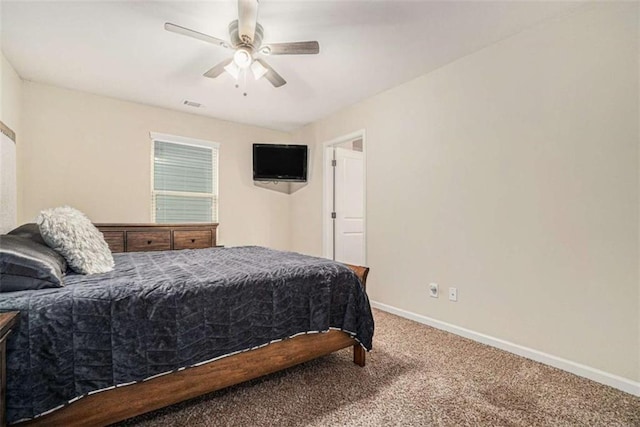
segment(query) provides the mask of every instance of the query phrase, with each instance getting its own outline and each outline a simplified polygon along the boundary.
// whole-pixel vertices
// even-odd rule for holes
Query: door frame
[[[358,139],[362,139],[363,166],[363,183],[364,187],[363,192],[364,213],[363,224],[364,234],[363,232],[364,255],[363,253],[364,265],[367,261],[367,201],[366,180],[367,176],[366,135],[365,129],[361,129],[325,142],[322,144],[323,156],[323,178],[322,229],[323,240],[322,245],[322,256],[329,259],[333,259],[333,242],[334,238],[331,215],[333,202],[333,168],[331,164],[332,156],[329,156],[329,149],[341,144]]]

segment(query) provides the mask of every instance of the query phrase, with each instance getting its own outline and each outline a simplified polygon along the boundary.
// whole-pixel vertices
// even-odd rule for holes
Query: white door
[[[334,225],[334,260],[341,262],[358,265],[365,265],[364,192],[364,163],[363,152],[350,150],[342,148],[335,148],[334,155],[335,162],[334,173],[334,210],[335,214]]]

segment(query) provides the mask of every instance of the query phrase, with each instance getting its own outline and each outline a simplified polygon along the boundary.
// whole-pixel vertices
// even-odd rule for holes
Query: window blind
[[[206,222],[217,222],[218,201],[217,192],[217,182],[218,148],[191,145],[166,141],[154,140],[153,153],[153,181],[152,204],[155,223]]]

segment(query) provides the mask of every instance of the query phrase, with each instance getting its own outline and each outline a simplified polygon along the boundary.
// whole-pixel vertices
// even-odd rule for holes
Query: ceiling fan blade
[[[212,36],[189,29],[175,24],[169,23],[164,23],[165,30],[197,39],[203,41],[213,44],[221,46],[225,48],[231,48],[230,43],[221,39],[216,38]]]
[[[255,60],[262,65],[262,66],[268,70],[264,76],[275,88],[280,87],[287,83],[274,69],[263,60],[259,58]]]
[[[267,55],[283,55],[306,54],[318,54],[320,50],[318,41],[305,41],[303,42],[276,43],[265,45],[260,48],[260,52]]]
[[[250,43],[254,41],[258,11],[258,0],[238,0],[238,26],[240,39],[246,43]]]
[[[225,70],[225,67],[230,64],[233,60],[233,58],[229,58],[219,63],[203,74],[206,77],[211,78],[215,78],[222,74]]]

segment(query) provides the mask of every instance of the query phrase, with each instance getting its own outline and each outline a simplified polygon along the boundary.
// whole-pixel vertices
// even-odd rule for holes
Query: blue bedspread
[[[66,287],[62,288],[0,294],[0,312],[21,311],[19,324],[7,341],[7,417],[9,423],[31,418],[52,410],[88,393],[138,381],[301,333],[323,331],[334,328],[349,332],[367,349],[371,349],[374,325],[368,300],[355,274],[345,266],[328,260],[258,247],[232,248],[115,254],[116,269],[109,273],[86,276],[70,273],[65,278]]]

